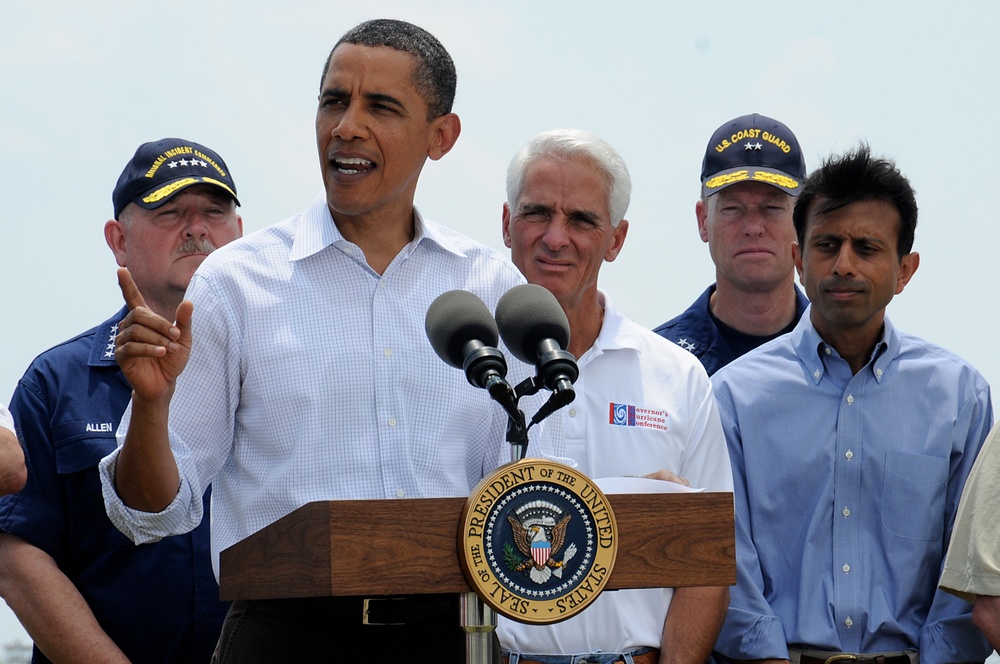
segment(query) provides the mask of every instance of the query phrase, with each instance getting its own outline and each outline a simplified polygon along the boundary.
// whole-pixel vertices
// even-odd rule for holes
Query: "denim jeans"
[[[648,647],[643,647],[624,653],[613,652],[576,655],[543,655],[523,653],[505,653],[509,658],[509,664],[517,664],[521,658],[546,664],[614,664],[622,661],[626,664],[633,664],[633,657],[652,650]]]

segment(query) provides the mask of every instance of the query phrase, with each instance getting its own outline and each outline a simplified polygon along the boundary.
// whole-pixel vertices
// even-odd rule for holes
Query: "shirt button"
[[[852,404],[854,402],[854,398],[853,395],[848,395],[846,399],[846,400],[848,404]]]
[[[395,427],[397,423],[397,419],[393,417],[388,419],[388,425],[391,427]]]
[[[883,374],[883,370],[877,368],[875,372],[876,376],[881,377]]]
[[[842,568],[843,572],[845,573],[849,573],[850,571],[850,565],[848,564],[844,564]]]
[[[392,349],[390,348],[385,348],[383,352],[386,357],[391,357],[393,353]]]
[[[844,622],[844,623],[847,627],[851,627],[853,624],[853,620],[849,617],[847,617]]]
[[[400,498],[404,497],[405,495],[405,490],[402,488],[397,488],[396,492],[396,496]]]
[[[819,379],[821,375],[821,371],[819,370],[815,370],[817,371],[814,371],[813,375],[815,379]]]
[[[851,460],[853,457],[854,456],[852,451],[851,450],[847,450],[845,454],[846,459]]]
[[[850,516],[851,512],[850,508],[844,507],[842,511],[843,516],[846,518]]]
[[[825,346],[824,351],[827,355],[831,355],[832,353],[832,351],[830,347],[826,347]]]
[[[569,416],[572,417],[576,417],[577,412],[575,408],[570,408],[568,412]]]

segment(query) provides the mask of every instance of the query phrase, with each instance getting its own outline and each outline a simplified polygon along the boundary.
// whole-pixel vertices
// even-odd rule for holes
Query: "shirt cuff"
[[[136,544],[144,544],[158,541],[164,537],[188,532],[199,524],[203,515],[203,504],[201,500],[192,501],[190,486],[184,479],[182,474],[178,491],[172,502],[163,510],[155,513],[136,510],[125,505],[115,489],[114,479],[118,457],[121,450],[120,446],[99,463],[99,470],[105,507],[110,520],[124,534]]]
[[[788,659],[789,656],[782,623],[777,617],[752,613],[730,606],[715,648],[719,652],[732,659],[741,660],[772,659]]]

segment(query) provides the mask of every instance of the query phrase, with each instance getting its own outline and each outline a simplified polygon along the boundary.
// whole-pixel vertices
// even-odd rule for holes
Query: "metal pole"
[[[491,664],[493,634],[496,628],[496,618],[493,609],[482,602],[476,593],[472,592],[462,593],[461,600],[461,621],[463,629],[466,633],[466,664]]]

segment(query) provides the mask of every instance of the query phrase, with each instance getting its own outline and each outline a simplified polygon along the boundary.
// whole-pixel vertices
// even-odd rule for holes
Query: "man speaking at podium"
[[[451,150],[460,133],[459,117],[451,112],[456,80],[453,61],[435,37],[402,21],[374,20],[351,29],[335,45],[323,71],[315,131],[326,194],[300,214],[214,253],[196,274],[172,325],[147,309],[125,275],[121,285],[132,310],[118,339],[118,360],[134,388],[132,406],[120,425],[124,444],[102,463],[105,498],[113,522],[138,543],[193,529],[202,517],[200,495],[212,483],[212,549],[218,575],[218,553],[310,501],[465,496],[499,457],[507,421],[503,410],[437,357],[424,334],[425,313],[436,296],[453,289],[472,290],[492,310],[503,293],[524,280],[505,257],[423,217],[412,205],[418,178],[427,159],[437,160]],[[234,602],[215,655],[218,662],[330,661],[335,655],[366,662],[399,662],[407,653],[422,661],[463,661],[464,645],[456,596],[425,595],[391,600],[356,597]]]
[[[632,187],[625,163],[615,149],[593,134],[575,130],[558,130],[537,135],[513,159],[508,170],[502,230],[514,262],[528,280],[553,292],[571,323],[569,350],[577,359],[579,370],[574,403],[556,414],[565,432],[565,448],[540,450],[575,459],[581,471],[592,476],[640,475],[687,480],[692,486],[715,491],[733,491],[731,469],[716,404],[706,372],[694,356],[615,311],[609,296],[596,288],[602,262],[618,258],[630,224],[624,219]],[[621,590],[605,593],[580,614],[556,625],[529,626],[501,618],[499,637],[509,664],[588,662],[635,664],[707,661],[729,603],[727,587],[698,588]],[[660,414],[656,426],[623,426],[611,414],[614,404],[625,404]]]

